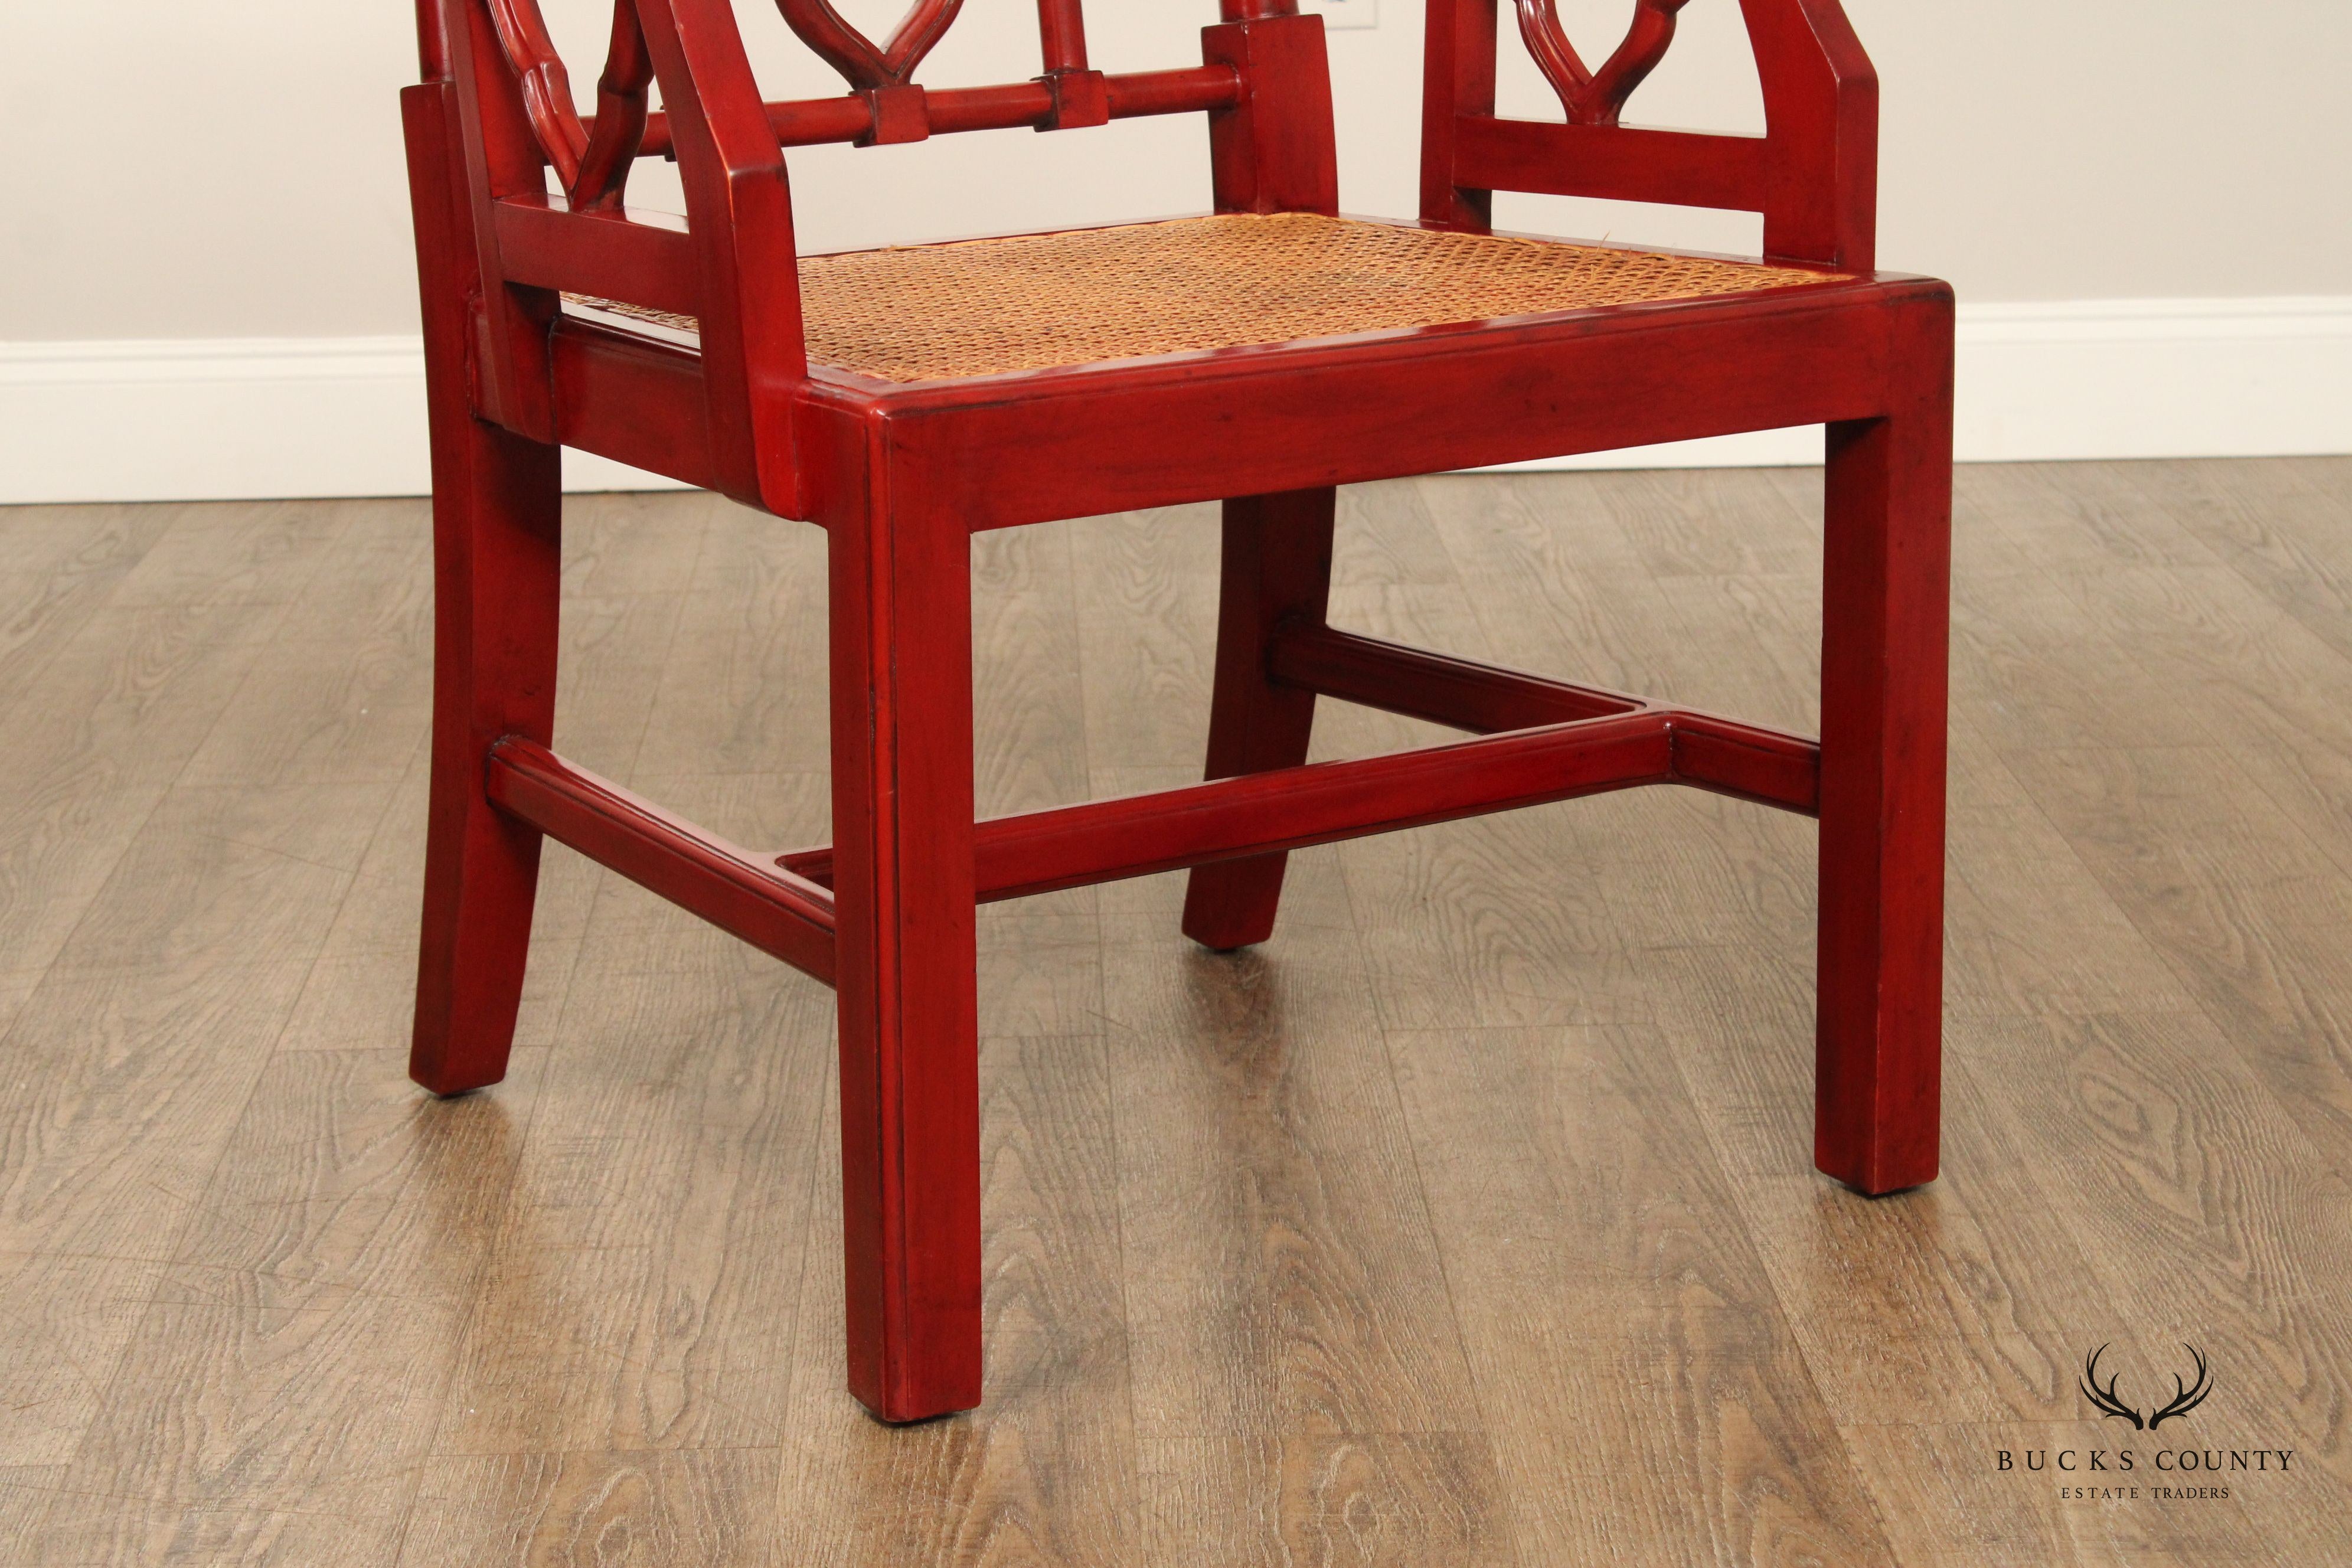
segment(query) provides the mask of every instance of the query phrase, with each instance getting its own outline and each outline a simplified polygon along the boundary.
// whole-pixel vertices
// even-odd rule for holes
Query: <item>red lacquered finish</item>
[[[839,990],[848,1384],[876,1415],[900,1422],[971,1407],[982,1397],[981,1185],[973,947],[977,903],[1191,867],[1182,931],[1221,951],[1269,939],[1291,848],[1646,784],[1684,784],[1821,819],[1817,1164],[1869,1194],[1931,1180],[1937,1163],[1952,315],[1942,284],[1873,273],[1876,84],[1835,0],[1740,0],[1767,105],[1760,138],[1626,128],[1625,101],[1668,49],[1684,0],[1634,0],[1624,39],[1591,68],[1547,0],[1514,0],[1517,32],[1563,104],[1561,121],[1496,115],[1497,0],[1428,0],[1421,223],[1483,232],[1496,188],[1759,211],[1769,259],[1822,272],[1804,287],[954,380],[893,383],[807,363],[784,148],[818,142],[885,144],[987,128],[1076,129],[1130,115],[1203,113],[1218,211],[1336,213],[1336,154],[1321,24],[1285,0],[1223,0],[1197,65],[1108,75],[1090,64],[1079,0],[1038,0],[1040,73],[1024,82],[930,90],[915,79],[961,0],[920,0],[878,45],[824,0],[776,0],[792,29],[844,77],[845,94],[771,104],[759,95],[729,0],[618,0],[593,115],[583,116],[534,0],[418,0],[423,83],[403,94],[425,326],[436,500],[436,668],[431,811],[413,1074],[436,1093],[460,1093],[501,1077],[519,1005],[541,843],[553,837]],[[1338,484],[1806,423],[1829,428],[1822,738],[1363,637],[1326,624]],[[600,453],[828,530],[835,844],[778,853],[733,847],[552,752],[562,446]],[[1209,499],[1224,501],[1223,588],[1205,782],[1186,788],[973,820],[969,542],[973,531]],[[1468,731],[1473,739],[1395,755],[1306,763],[1318,698],[1370,706]],[[567,290],[698,319],[690,347],[561,309]],[[643,156],[675,157],[688,200],[683,221],[628,207],[627,174]]]

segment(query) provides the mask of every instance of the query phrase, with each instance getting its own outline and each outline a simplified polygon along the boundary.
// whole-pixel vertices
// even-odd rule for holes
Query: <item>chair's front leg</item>
[[[1223,507],[1219,623],[1205,777],[1212,780],[1299,765],[1307,761],[1315,704],[1314,693],[1275,685],[1266,676],[1267,646],[1276,627],[1288,619],[1319,626],[1327,616],[1337,491],[1325,488],[1230,500]],[[1186,936],[1223,952],[1266,941],[1274,928],[1287,856],[1276,853],[1196,867],[1190,874],[1181,926]]]
[[[852,1393],[883,1420],[911,1421],[976,1406],[982,1388],[981,1246],[969,535],[960,519],[926,507],[877,474],[866,517],[833,524],[830,539],[831,679],[848,1378]]]
[[[1941,289],[1891,304],[1895,387],[1887,416],[1831,427],[1826,496],[1820,863],[1816,1162],[1822,1171],[1867,1194],[1883,1194],[1933,1180],[1938,1155],[1951,451],[1951,304]]]

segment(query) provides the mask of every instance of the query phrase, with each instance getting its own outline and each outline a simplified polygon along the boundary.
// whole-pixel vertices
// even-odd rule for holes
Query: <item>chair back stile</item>
[[[843,96],[766,103],[744,52],[732,0],[618,0],[593,115],[583,116],[536,0],[416,0],[425,79],[447,92],[449,182],[456,208],[469,217],[482,287],[473,310],[471,386],[482,415],[543,442],[560,439],[555,341],[561,292],[572,291],[697,319],[709,481],[740,500],[789,515],[808,515],[791,412],[808,378],[784,148],[824,142],[882,145],[985,128],[1075,129],[1132,115],[1206,111],[1219,212],[1337,211],[1329,79],[1319,18],[1297,16],[1296,0],[1221,0],[1198,67],[1108,75],[1089,64],[1081,0],[1038,0],[1040,74],[1024,83],[927,89],[914,75],[960,14],[963,0],[918,0],[880,44],[856,30],[828,0],[774,0],[793,31],[845,79]],[[1491,192],[1505,189],[1760,211],[1769,257],[1864,270],[1872,264],[1876,82],[1836,0],[1739,0],[1765,92],[1762,138],[1629,129],[1619,123],[1626,98],[1666,53],[1685,0],[1635,0],[1632,29],[1597,68],[1589,68],[1560,26],[1555,0],[1514,0],[1519,34],[1563,104],[1564,121],[1501,119],[1494,112],[1498,0],[1429,0],[1423,98],[1423,222],[1476,232],[1491,226]],[[624,203],[633,161],[658,154],[678,163],[688,211],[684,233]],[[666,110],[648,112],[653,81],[659,80]]]

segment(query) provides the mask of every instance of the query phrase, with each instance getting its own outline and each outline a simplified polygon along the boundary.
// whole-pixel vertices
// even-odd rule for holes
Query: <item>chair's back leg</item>
[[[1922,1184],[1937,1174],[1951,458],[1951,307],[1942,293],[1891,305],[1895,387],[1887,416],[1831,427],[1826,499],[1820,858],[1816,1163],[1823,1172],[1868,1194]]]
[[[504,1074],[522,986],[541,836],[493,806],[484,792],[489,745],[507,733],[549,742],[554,700],[561,510],[559,451],[476,419],[467,398],[465,348],[473,251],[454,207],[446,88],[436,83],[404,95],[424,307],[433,482],[436,576],[435,697],[425,894],[411,1067],[415,1081],[443,1095],[496,1083]]]
[[[1223,506],[1220,607],[1206,773],[1210,780],[1299,765],[1307,759],[1315,694],[1274,684],[1266,673],[1268,645],[1276,627],[1287,621],[1319,626],[1327,615],[1337,492],[1327,487],[1279,494],[1228,500]],[[1214,950],[1226,951],[1264,942],[1272,934],[1287,856],[1276,853],[1196,867],[1190,874],[1181,928],[1187,936]]]
[[[1211,780],[1298,764],[1306,761],[1314,707],[1313,694],[1276,688],[1265,676],[1268,638],[1278,623],[1293,617],[1321,625],[1328,597],[1335,491],[1323,488],[1224,502],[1220,616],[1206,773]],[[1211,116],[1212,173],[1218,212],[1338,212],[1337,169],[1328,63],[1319,18],[1273,14],[1262,0],[1225,0],[1226,24],[1203,29],[1204,58],[1234,66],[1247,84],[1243,104]],[[1279,853],[1198,867],[1190,874],[1182,926],[1184,933],[1213,950],[1225,951],[1266,941],[1275,921],[1287,857]]]
[[[865,516],[833,521],[828,540],[839,1047],[848,1380],[851,1392],[881,1419],[906,1422],[969,1408],[980,1403],[982,1368],[980,1121],[976,993],[976,878],[973,818],[970,537],[964,522],[879,478]]]

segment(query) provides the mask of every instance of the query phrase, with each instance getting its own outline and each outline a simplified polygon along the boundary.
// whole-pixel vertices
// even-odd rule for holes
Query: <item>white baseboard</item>
[[[1963,462],[2283,456],[2352,453],[2352,296],[2094,300],[1959,307],[1954,448]],[[1516,468],[1552,469],[1806,465],[1822,460],[1819,427],[1804,427],[1534,462]]]
[[[425,494],[430,489],[421,342],[411,336],[343,338],[98,341],[0,344],[0,503],[224,500]],[[564,453],[566,487],[582,490],[676,488],[674,481],[586,454]]]
[[[415,495],[427,489],[420,349],[413,338],[58,342],[0,344],[0,503]],[[1960,310],[1957,449],[1962,461],[2352,454],[2352,296],[1964,305]],[[1820,432],[1806,427],[1519,465],[1538,469],[1802,464],[1820,461]],[[579,453],[566,453],[566,486],[576,490],[670,487],[671,481]]]

